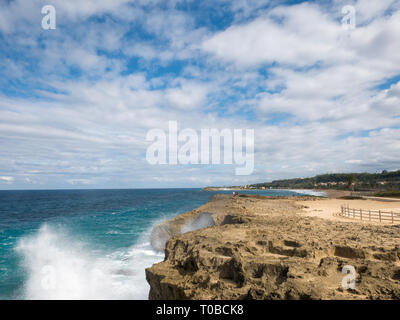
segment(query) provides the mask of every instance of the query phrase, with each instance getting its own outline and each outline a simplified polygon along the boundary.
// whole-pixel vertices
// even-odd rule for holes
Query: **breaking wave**
[[[65,229],[45,224],[35,234],[22,238],[19,242],[16,249],[22,258],[22,265],[28,274],[23,290],[23,299],[148,299],[149,286],[145,278],[145,268],[163,259],[163,254],[153,251],[148,240],[148,231],[132,247],[118,250],[109,254],[91,249],[89,245],[80,241],[68,233]]]

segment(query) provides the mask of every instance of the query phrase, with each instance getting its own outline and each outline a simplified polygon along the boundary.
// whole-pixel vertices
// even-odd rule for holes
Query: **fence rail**
[[[389,212],[378,210],[365,210],[361,209],[349,208],[349,206],[343,205],[341,207],[341,216],[355,219],[384,222],[389,222],[393,224],[396,223],[400,223],[400,213],[394,212],[393,211]]]
[[[354,197],[360,196],[358,197],[367,196],[372,196],[377,193],[375,192],[377,191],[353,191],[349,194]]]

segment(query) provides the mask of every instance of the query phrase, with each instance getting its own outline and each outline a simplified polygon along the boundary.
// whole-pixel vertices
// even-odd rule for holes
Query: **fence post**
[[[353,217],[355,220],[355,209],[353,207]]]
[[[392,218],[392,224],[394,224],[394,216],[393,211],[391,212]]]
[[[379,210],[379,220],[381,223],[381,210]]]
[[[362,209],[360,209],[360,218],[362,221]]]
[[[369,210],[369,219],[371,222],[371,210]]]

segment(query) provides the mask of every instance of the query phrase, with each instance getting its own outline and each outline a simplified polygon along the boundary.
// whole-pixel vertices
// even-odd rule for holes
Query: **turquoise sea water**
[[[144,269],[163,259],[163,254],[153,250],[149,243],[149,236],[153,225],[164,220],[193,209],[207,202],[216,192],[207,192],[200,189],[158,189],[134,190],[71,190],[37,191],[0,191],[0,299],[147,299],[149,287],[145,279]],[[293,195],[292,191],[276,190],[250,191],[246,193],[259,193],[269,195]]]

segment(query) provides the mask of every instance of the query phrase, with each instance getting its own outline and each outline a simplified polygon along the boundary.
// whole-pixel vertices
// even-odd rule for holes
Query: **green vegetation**
[[[374,196],[381,197],[391,197],[400,198],[400,190],[391,190],[387,191],[382,191],[374,194]]]
[[[339,197],[339,199],[350,200],[366,200],[363,197],[359,196],[341,196],[343,197]]]
[[[287,179],[283,180],[277,180],[270,182],[256,184],[248,186],[250,188],[268,188],[277,189],[282,188],[305,189],[333,189],[359,191],[372,190],[387,191],[400,190],[400,170],[389,172],[385,170],[380,173],[337,173],[318,175],[314,177],[306,178]]]
[[[357,179],[355,175],[354,174],[350,174],[347,179],[347,185],[349,189],[349,190],[354,191],[355,184],[357,183]]]

